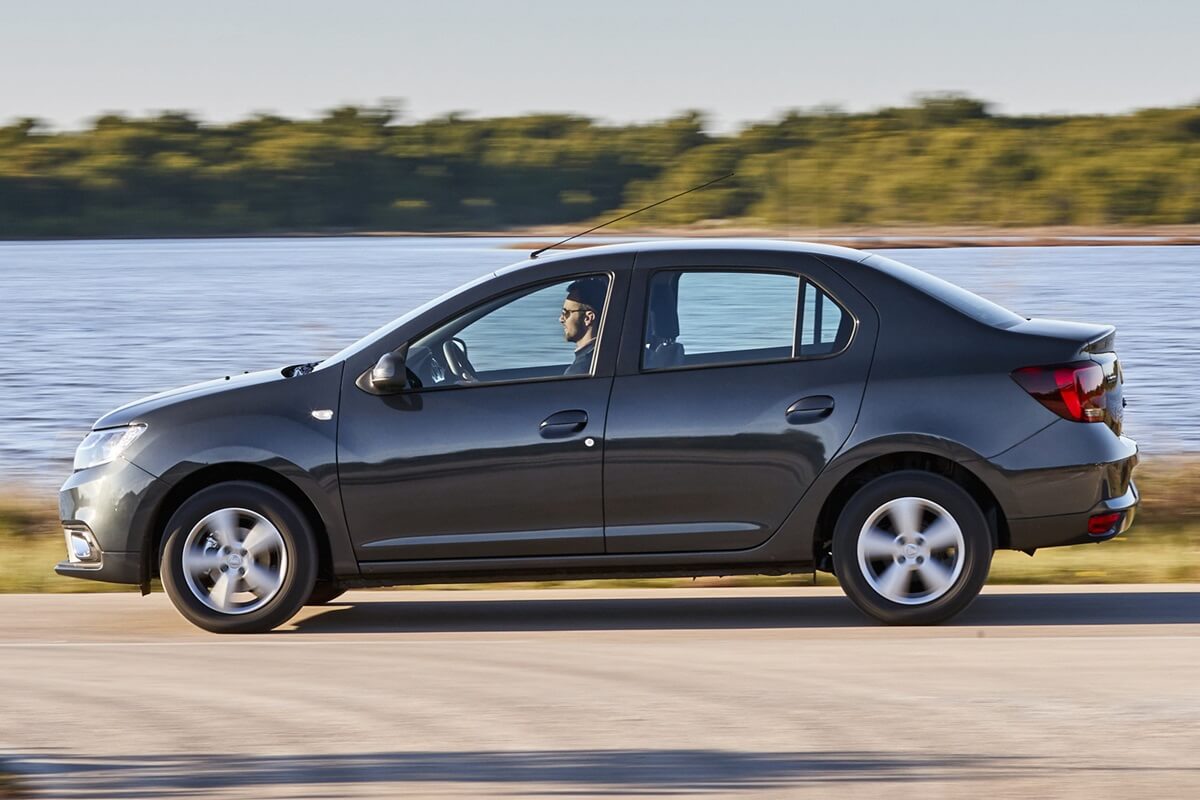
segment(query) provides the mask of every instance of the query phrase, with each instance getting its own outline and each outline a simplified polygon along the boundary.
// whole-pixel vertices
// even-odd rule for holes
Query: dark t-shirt
[[[595,345],[595,339],[576,351],[574,362],[565,370],[564,375],[588,374],[590,372],[593,353]]]

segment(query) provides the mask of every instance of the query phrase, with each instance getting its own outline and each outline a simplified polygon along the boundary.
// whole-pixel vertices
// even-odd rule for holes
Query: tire
[[[183,502],[167,524],[160,562],[160,573],[164,588],[178,611],[196,626],[216,633],[255,633],[269,631],[290,619],[313,593],[318,557],[314,534],[304,515],[286,496],[267,486],[249,482],[229,482],[205,488]]]
[[[863,613],[889,624],[930,624],[944,621],[965,609],[979,593],[986,581],[995,547],[993,534],[979,506],[961,486],[939,475],[917,471],[903,471],[885,474],[860,488],[850,499],[838,517],[833,540],[834,571],[846,595]]]
[[[335,583],[327,581],[317,581],[305,605],[310,606],[315,606],[324,605],[333,601],[345,593],[346,589]]]

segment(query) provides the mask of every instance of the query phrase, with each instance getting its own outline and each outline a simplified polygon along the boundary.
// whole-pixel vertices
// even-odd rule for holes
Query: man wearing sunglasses
[[[607,280],[602,277],[588,277],[574,281],[567,288],[567,297],[561,310],[559,320],[563,327],[565,340],[575,344],[575,357],[573,363],[565,370],[564,375],[587,374],[591,372],[593,356],[601,316],[607,292]]]

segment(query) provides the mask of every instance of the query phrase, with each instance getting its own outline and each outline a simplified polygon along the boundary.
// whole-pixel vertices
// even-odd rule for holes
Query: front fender
[[[245,468],[267,470],[295,486],[316,510],[327,534],[336,574],[358,573],[341,503],[337,466],[337,424],[341,371],[339,367],[289,379],[245,387],[226,393],[214,394],[157,410],[144,420],[148,427],[130,461],[171,487],[185,487],[202,472],[225,469],[232,479],[244,477]],[[329,419],[319,419],[313,411],[330,411]]]

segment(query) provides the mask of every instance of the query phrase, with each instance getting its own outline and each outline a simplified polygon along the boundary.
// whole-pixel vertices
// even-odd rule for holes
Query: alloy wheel
[[[196,598],[207,607],[222,614],[247,614],[265,606],[278,594],[286,578],[289,564],[287,548],[280,530],[262,514],[243,508],[225,508],[206,514],[191,530],[184,542],[181,558],[183,572],[187,586]]]
[[[872,589],[888,601],[903,605],[918,605],[931,602],[947,593],[961,574],[965,559],[965,539],[958,522],[943,506],[925,498],[908,496],[896,498],[883,504],[868,517],[860,530],[857,542],[857,561],[863,576]]]

